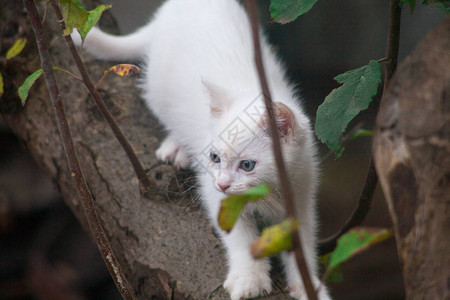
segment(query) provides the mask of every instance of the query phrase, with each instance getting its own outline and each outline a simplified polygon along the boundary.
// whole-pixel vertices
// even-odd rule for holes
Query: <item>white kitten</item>
[[[242,6],[236,0],[169,0],[163,4],[149,24],[132,34],[120,37],[111,36],[95,28],[89,33],[83,48],[102,60],[125,60],[142,59],[146,63],[144,78],[140,85],[148,105],[168,131],[168,135],[156,153],[159,159],[170,161],[180,167],[192,166],[197,171],[201,188],[201,195],[210,217],[221,236],[228,253],[229,272],[224,284],[233,299],[255,297],[272,290],[269,274],[270,265],[268,259],[254,260],[250,253],[250,244],[259,236],[254,215],[262,217],[269,223],[279,223],[284,217],[283,201],[279,196],[279,182],[272,149],[268,123],[254,61],[251,31],[247,16]],[[316,232],[315,198],[318,173],[312,134],[309,121],[300,108],[292,87],[286,80],[283,68],[262,36],[263,59],[274,103],[285,161],[296,199],[297,211],[305,254],[315,285],[319,284],[316,275]],[[227,194],[240,193],[261,183],[267,183],[275,192],[264,200],[247,206],[230,234],[224,233],[217,225],[217,218],[220,202]],[[300,299],[307,299],[292,253],[283,253],[282,258],[291,296]],[[319,299],[329,299],[326,289],[322,288]],[[80,43],[79,36],[72,35]]]

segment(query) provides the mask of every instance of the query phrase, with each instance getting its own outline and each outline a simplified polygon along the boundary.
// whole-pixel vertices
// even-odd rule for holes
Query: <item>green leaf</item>
[[[322,142],[327,144],[330,149],[334,151],[336,158],[340,156],[344,150],[340,145],[340,140],[341,136],[345,131],[349,122],[361,111],[367,109],[374,96],[377,94],[378,87],[381,81],[381,74],[379,62],[371,60],[368,65],[352,70],[346,72],[335,77],[335,80],[344,85],[333,90],[319,107],[317,111],[315,127],[315,133]]]
[[[421,3],[424,5],[428,5],[433,8],[442,12],[447,13],[445,14],[450,14],[450,0],[425,0]]]
[[[111,7],[111,5],[100,5],[94,9],[90,11],[89,10],[89,15],[87,20],[82,29],[78,30],[83,41],[87,35],[90,30],[96,25],[100,18],[103,12]]]
[[[83,6],[78,0],[59,0],[61,4],[63,13],[63,18],[66,25],[66,28],[63,33],[65,35],[70,35],[75,27],[77,29],[83,41],[89,31],[93,28],[100,18],[103,12],[107,9],[111,7],[111,5],[101,5],[91,11],[87,11]]]
[[[270,189],[266,184],[261,184],[241,194],[237,195],[229,195],[226,199],[222,200],[219,213],[218,220],[219,225],[224,231],[230,232],[239,216],[241,211],[247,203],[257,201],[262,199],[270,193]]]
[[[274,255],[282,251],[287,251],[293,248],[292,238],[292,234],[297,234],[298,226],[298,220],[288,219],[281,223],[264,229],[262,232],[261,237],[251,244],[251,252],[252,256],[256,259]]]
[[[391,230],[387,229],[361,228],[355,228],[351,230],[347,233],[342,236],[338,239],[336,249],[332,253],[329,259],[328,269],[331,270],[337,267],[351,258],[367,249],[372,246],[381,242],[385,240],[393,235]]]
[[[25,105],[25,102],[28,97],[29,92],[30,88],[34,85],[35,81],[43,74],[43,70],[39,69],[27,77],[23,84],[18,88],[18,92],[19,96],[22,101],[22,105]],[[70,75],[76,78],[76,76],[64,69],[62,69],[58,67],[53,67],[54,72],[55,71],[60,71]]]
[[[40,69],[38,70],[27,77],[23,84],[18,88],[18,93],[23,105],[25,105],[25,102],[28,96],[29,92],[30,89],[38,78],[42,75],[43,71],[44,70]]]
[[[291,22],[298,18],[299,16],[308,12],[314,5],[318,0],[271,0],[270,9],[272,20],[279,23],[284,24]]]
[[[0,74],[0,97],[3,95],[4,91],[4,86],[3,77],[1,73]]]
[[[374,133],[373,130],[359,129],[355,132],[355,133],[351,135],[350,140],[353,140],[362,137],[372,137]]]
[[[415,0],[401,0],[401,2],[408,4],[410,8],[411,12],[412,14],[415,8]]]
[[[18,38],[14,43],[8,50],[6,54],[6,59],[10,59],[18,55],[24,48],[27,42],[27,39],[25,38]]]
[[[338,266],[332,269],[328,269],[325,271],[327,271],[324,278],[325,279],[331,282],[337,282],[335,283],[342,282],[343,280],[343,276],[341,270],[341,265]],[[333,253],[329,253],[318,257],[321,264],[325,267],[329,266],[329,261],[332,254]]]

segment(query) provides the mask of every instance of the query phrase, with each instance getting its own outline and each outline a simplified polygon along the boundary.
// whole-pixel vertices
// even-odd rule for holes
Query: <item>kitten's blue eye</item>
[[[219,163],[221,162],[220,158],[216,153],[212,152],[210,152],[210,157],[211,161],[215,163]]]
[[[251,160],[244,160],[240,162],[240,166],[239,167],[243,170],[247,172],[249,172],[253,170],[256,164],[256,162]]]

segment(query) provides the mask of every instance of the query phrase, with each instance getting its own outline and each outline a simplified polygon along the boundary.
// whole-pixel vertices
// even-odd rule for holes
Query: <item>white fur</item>
[[[169,0],[163,4],[150,23],[133,34],[121,37],[115,37],[96,29],[88,34],[84,48],[99,58],[107,60],[118,60],[141,59],[146,63],[144,78],[140,85],[148,105],[154,113],[165,126],[169,134],[156,153],[159,159],[173,161],[178,167],[186,167],[189,163],[197,172],[201,188],[201,197],[212,221],[220,234],[228,254],[229,273],[224,285],[233,300],[257,296],[272,290],[269,274],[270,265],[268,259],[254,260],[249,251],[250,244],[259,236],[254,217],[255,211],[269,223],[280,222],[284,216],[283,202],[279,195],[279,183],[267,125],[263,120],[265,116],[258,77],[254,62],[251,32],[246,12],[236,0]],[[300,230],[309,267],[317,286],[316,253],[316,229],[315,198],[318,173],[312,134],[309,121],[300,108],[292,87],[285,78],[284,70],[261,34],[263,58],[269,85],[276,107],[286,107],[287,115],[278,114],[284,156],[296,201]],[[274,193],[261,202],[248,205],[232,231],[228,235],[217,227],[217,218],[220,202],[227,194],[240,193],[262,182],[270,185]],[[298,299],[307,299],[292,254],[283,254],[282,258],[291,295]],[[256,160],[255,168],[249,173],[238,167],[242,160]],[[209,157],[212,150],[220,157],[220,163],[213,163]],[[329,299],[326,289],[322,288],[319,299]],[[224,193],[220,187],[229,186]]]

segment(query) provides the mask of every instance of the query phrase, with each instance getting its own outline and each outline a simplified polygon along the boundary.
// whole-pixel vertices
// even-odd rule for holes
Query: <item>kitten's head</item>
[[[243,99],[227,97],[226,91],[221,91],[216,87],[209,86],[211,102],[211,141],[210,148],[205,152],[209,154],[208,164],[209,172],[212,176],[214,187],[219,191],[229,194],[241,193],[261,183],[266,183],[276,188],[278,184],[278,175],[275,160],[273,154],[269,120],[262,96],[251,102]],[[292,109],[280,102],[274,102],[274,113],[276,117],[278,131],[280,138],[285,161],[287,165],[294,163],[298,158],[295,154],[303,142],[305,133],[303,129],[298,123]]]

